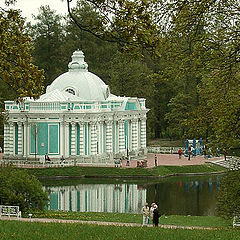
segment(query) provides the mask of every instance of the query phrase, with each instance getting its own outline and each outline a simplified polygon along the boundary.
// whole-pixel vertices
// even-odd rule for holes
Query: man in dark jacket
[[[153,211],[153,222],[154,226],[156,226],[157,227],[159,223],[159,219],[160,215],[159,214],[157,204],[155,208]]]

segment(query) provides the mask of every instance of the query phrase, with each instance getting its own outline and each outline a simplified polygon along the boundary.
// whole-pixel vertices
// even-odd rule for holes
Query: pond
[[[49,192],[50,202],[47,209],[84,212],[108,212],[131,213],[141,213],[142,206],[147,202],[150,204],[154,202],[158,204],[161,214],[172,215],[181,215],[212,216],[216,215],[216,211],[217,195],[220,188],[220,183],[222,176],[207,176],[201,177],[169,178],[153,182],[145,181],[128,180],[84,179],[60,181],[43,182],[45,190]]]

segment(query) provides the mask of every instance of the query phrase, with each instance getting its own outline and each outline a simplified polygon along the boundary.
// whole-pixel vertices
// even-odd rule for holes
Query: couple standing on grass
[[[143,225],[151,224],[150,223],[150,217],[153,223],[153,225],[157,227],[159,222],[159,218],[160,216],[158,211],[158,207],[157,204],[153,203],[152,202],[150,210],[147,202],[142,209],[143,217]]]

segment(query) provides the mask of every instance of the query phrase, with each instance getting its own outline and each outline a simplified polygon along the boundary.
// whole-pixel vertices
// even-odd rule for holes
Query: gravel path
[[[178,154],[147,154],[147,162],[148,160],[147,168],[153,168],[155,165],[154,161],[155,157],[155,155],[157,156],[157,160],[158,166],[177,166],[196,165],[201,165],[207,162],[212,162],[217,161],[223,159],[223,156],[219,157],[215,157],[207,159],[204,158],[204,156],[201,156],[191,157],[190,162],[187,157],[182,156],[181,159],[179,159]],[[130,167],[126,166],[126,160],[123,160],[122,167],[127,168],[135,168],[137,165],[137,160],[131,160],[130,163]]]
[[[92,221],[72,220],[59,219],[43,218],[27,218],[5,217],[1,217],[0,220],[10,220],[14,221],[33,222],[52,223],[68,223],[72,224],[74,223],[81,224],[85,224],[104,225],[125,226],[126,227],[153,227],[153,225],[149,224],[151,225],[143,226],[142,224],[134,223],[130,223],[110,222],[106,222]],[[159,225],[160,228],[171,229],[188,229],[193,230],[191,229],[206,230],[216,230],[217,228],[206,227],[190,226],[185,226],[167,225]]]

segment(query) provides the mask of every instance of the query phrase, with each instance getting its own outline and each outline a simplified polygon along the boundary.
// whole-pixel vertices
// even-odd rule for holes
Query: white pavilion
[[[26,97],[23,102],[5,101],[5,110],[8,114],[8,118],[7,122],[4,126],[4,159],[31,159],[36,158],[41,159],[44,155],[48,154],[51,159],[60,159],[61,157],[74,159],[80,163],[111,163],[113,160],[129,154],[133,156],[140,156],[146,154],[146,115],[148,111],[145,106],[145,99],[134,97],[126,97],[116,96],[110,93],[109,86],[104,83],[98,76],[88,71],[88,65],[84,60],[84,56],[83,52],[78,50],[73,53],[72,60],[68,65],[68,71],[55,79],[47,88],[45,94],[41,95],[39,99],[35,100]]]

